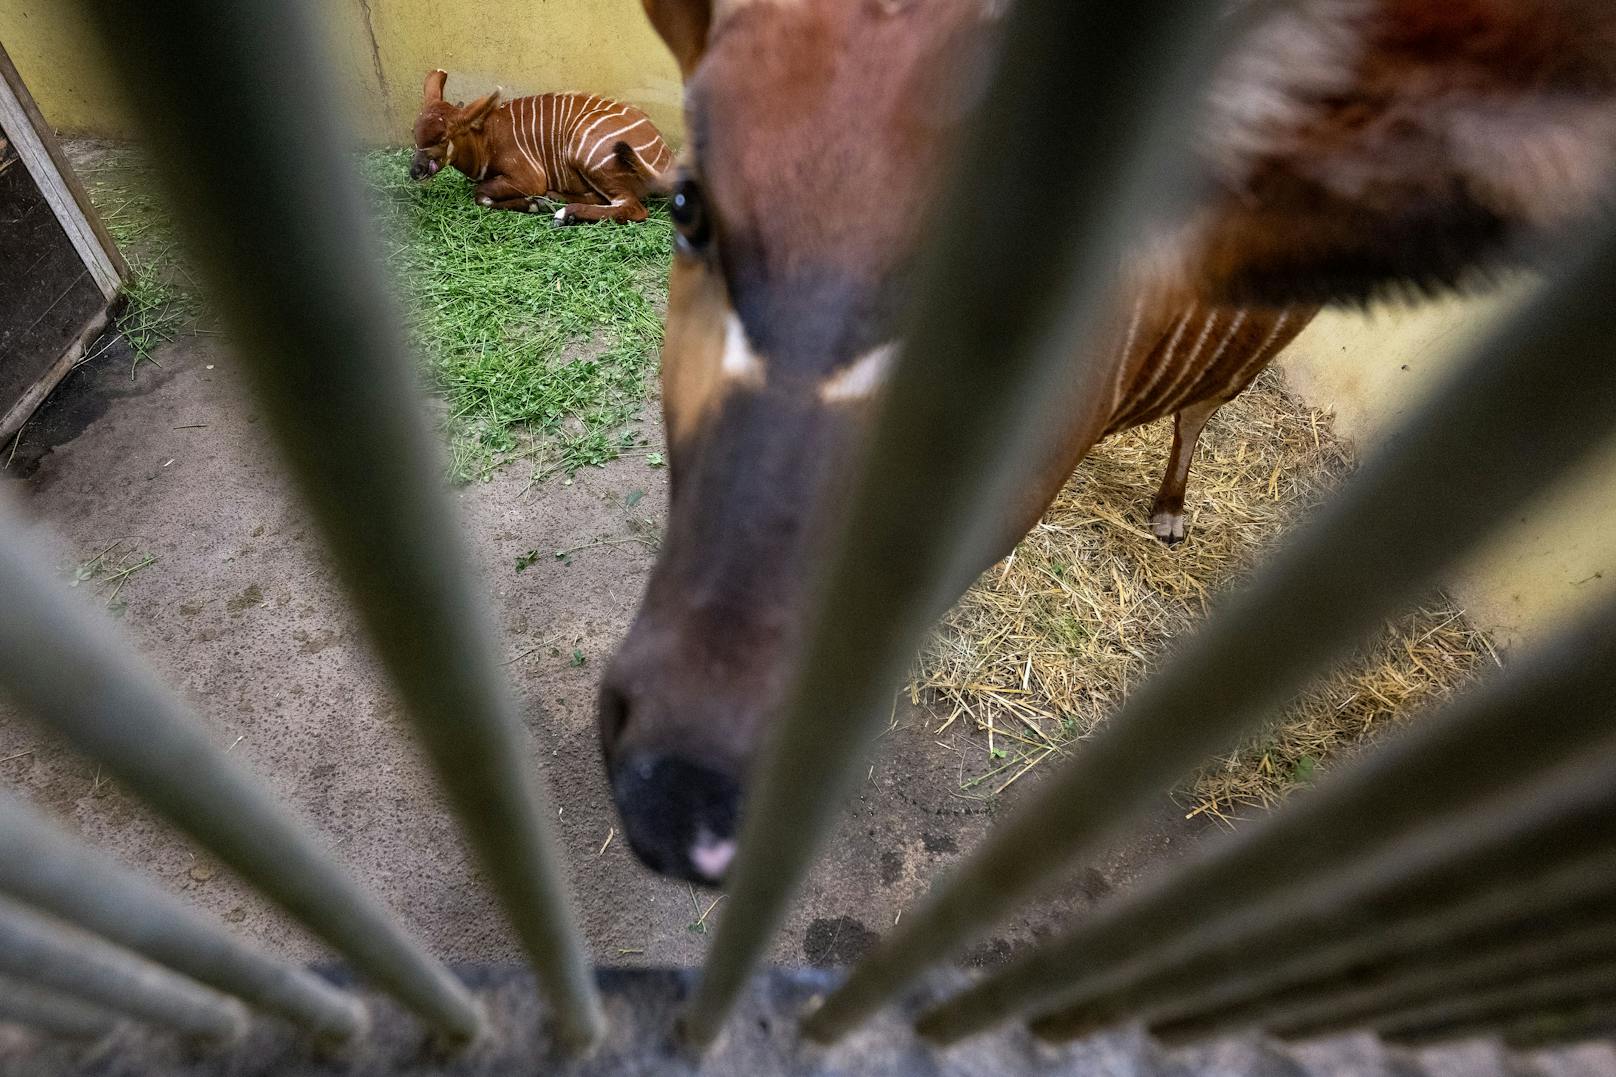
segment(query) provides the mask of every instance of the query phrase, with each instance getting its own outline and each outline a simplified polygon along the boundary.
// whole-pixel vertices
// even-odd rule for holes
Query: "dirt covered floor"
[[[164,677],[190,700],[218,743],[251,764],[330,847],[331,852],[441,956],[464,962],[517,958],[512,936],[467,858],[324,561],[319,542],[291,497],[227,347],[216,336],[184,336],[135,369],[119,347],[75,372],[22,434],[0,484],[52,533],[63,589],[104,606]],[[503,637],[510,676],[523,700],[536,765],[549,782],[584,927],[599,963],[688,964],[698,962],[724,907],[713,895],[653,877],[637,864],[616,832],[598,755],[593,706],[598,676],[633,612],[653,551],[636,537],[654,533],[665,511],[667,475],[644,451],[536,484],[518,467],[453,492]],[[961,792],[961,776],[987,767],[986,742],[962,723],[934,736],[940,718],[900,701],[894,727],[876,746],[865,781],[775,947],[776,962],[838,965],[856,957],[924,891],[930,879],[976,843],[992,820],[1037,781],[1037,773],[991,802]],[[20,791],[87,838],[276,952],[317,960],[323,949],[101,775],[28,721],[0,709],[0,785]],[[967,960],[989,964],[1147,870],[1171,861],[1212,825],[1166,802],[1148,828],[1114,854],[1074,871],[1061,895],[1030,915],[995,928]],[[648,421],[642,433],[659,446],[660,428]]]

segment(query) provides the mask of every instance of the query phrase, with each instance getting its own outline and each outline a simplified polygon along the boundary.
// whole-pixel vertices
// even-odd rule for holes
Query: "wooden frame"
[[[91,341],[107,326],[110,310],[130,269],[95,212],[58,141],[44,119],[5,50],[0,45],[0,124],[25,169],[51,210],[106,303],[87,320],[64,351],[16,401],[0,403],[0,443],[16,434],[53,388],[72,369]]]

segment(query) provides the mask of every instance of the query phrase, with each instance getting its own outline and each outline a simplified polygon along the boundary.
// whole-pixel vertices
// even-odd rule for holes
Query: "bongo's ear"
[[[699,62],[705,50],[712,18],[712,0],[642,0],[642,4],[651,23],[670,50],[679,66],[682,76],[688,78]]]

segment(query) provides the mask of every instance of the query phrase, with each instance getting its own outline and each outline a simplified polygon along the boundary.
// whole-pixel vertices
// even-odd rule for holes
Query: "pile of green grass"
[[[510,459],[532,457],[537,477],[605,462],[644,443],[631,426],[648,398],[658,349],[672,235],[670,222],[660,206],[644,224],[555,227],[549,213],[527,214],[487,210],[474,204],[470,181],[449,171],[423,186],[407,178],[408,154],[386,150],[365,156],[362,169],[381,216],[388,266],[398,284],[410,336],[451,408],[448,426],[454,476],[463,480],[484,476]]]
[[[117,329],[134,353],[131,377],[142,361],[151,361],[154,350],[180,336],[197,330],[203,309],[194,282],[183,265],[171,220],[157,196],[156,181],[145,161],[132,149],[122,148],[97,155],[94,163],[77,167],[99,215],[129,266],[131,273],[123,288],[125,301],[117,317]]]
[[[380,223],[388,271],[396,285],[410,340],[421,358],[432,386],[449,403],[445,431],[450,448],[452,477],[462,482],[487,477],[505,463],[529,458],[536,479],[606,462],[645,443],[633,426],[650,394],[661,334],[672,229],[660,205],[645,224],[555,227],[550,215],[491,211],[474,204],[470,181],[450,171],[423,186],[408,179],[408,153],[379,150],[358,161]],[[79,168],[95,204],[133,269],[119,326],[140,362],[166,341],[197,329],[205,314],[149,169],[136,152],[118,148]]]

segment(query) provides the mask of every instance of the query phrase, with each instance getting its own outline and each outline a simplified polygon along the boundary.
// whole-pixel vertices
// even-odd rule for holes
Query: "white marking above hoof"
[[[555,221],[559,223],[566,223],[568,219],[567,210],[565,206],[555,212],[554,217]]]
[[[1187,532],[1185,517],[1183,513],[1158,513],[1152,516],[1150,523],[1153,534],[1160,540],[1170,545],[1183,541]]]
[[[485,196],[477,198],[478,203],[483,206],[487,207],[492,205],[492,198]]]

